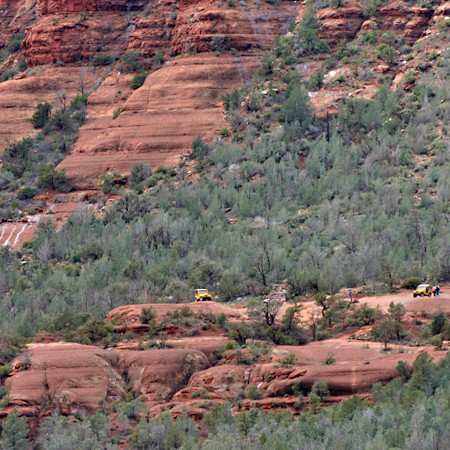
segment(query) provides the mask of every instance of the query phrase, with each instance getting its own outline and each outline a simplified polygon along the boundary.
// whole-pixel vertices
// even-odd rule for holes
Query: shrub
[[[115,177],[111,174],[106,174],[102,176],[101,180],[101,184],[102,192],[108,195],[116,194],[117,190],[114,184]]]
[[[130,187],[134,188],[135,187],[146,180],[146,179],[152,175],[152,171],[149,165],[140,163],[133,166],[129,179]]]
[[[418,277],[408,277],[403,280],[401,284],[401,288],[408,289],[416,289],[416,288],[422,281],[422,279]]]
[[[18,33],[16,34],[11,36],[7,46],[7,50],[9,54],[16,52],[20,50],[22,41],[24,37],[22,33]]]
[[[120,70],[125,73],[132,72],[138,72],[143,70],[144,66],[139,60],[141,56],[141,52],[131,51],[121,56]]]
[[[316,72],[315,72],[308,81],[307,85],[308,89],[312,90],[316,90],[320,89],[323,85],[324,76],[323,72],[320,70]]]
[[[71,102],[71,106],[70,104],[71,109],[75,110],[80,109],[86,106],[88,97],[88,94],[77,95]]]
[[[378,15],[379,13],[382,2],[382,0],[364,0],[363,5],[363,13],[366,18],[374,17]]]
[[[278,365],[281,367],[292,367],[296,360],[296,355],[293,353],[288,353],[286,356],[278,361]]]
[[[381,43],[375,50],[375,53],[376,57],[377,57],[385,62],[389,65],[391,65],[394,63],[396,56],[396,51],[394,47],[385,43]]]
[[[191,398],[198,398],[209,399],[210,397],[208,391],[205,389],[201,389],[199,390],[193,391],[191,394]]]
[[[23,200],[25,199],[29,199],[35,196],[37,192],[36,189],[35,189],[31,187],[23,187],[25,188],[21,188],[17,193],[18,198]]]
[[[227,321],[227,317],[225,313],[220,313],[215,316],[214,323],[218,325],[219,327],[223,328],[225,325]]]
[[[3,378],[7,377],[12,370],[12,366],[8,365],[4,365],[0,366],[0,379]]]
[[[35,129],[40,129],[44,128],[50,117],[52,106],[47,102],[45,103],[40,103],[37,105],[37,109],[35,113],[33,115],[31,119],[32,124]]]
[[[95,55],[93,59],[93,65],[96,66],[105,66],[111,64],[113,61],[113,57],[107,54],[101,53],[96,55]]]
[[[326,41],[319,39],[318,35],[319,27],[319,23],[312,4],[307,4],[303,15],[297,29],[296,36],[301,53],[307,55],[320,53],[329,50],[329,47]]]
[[[323,365],[332,365],[336,363],[336,359],[334,357],[332,353],[329,353],[326,358],[322,362]]]
[[[190,155],[191,160],[192,159],[196,158],[200,159],[205,157],[208,153],[210,149],[209,146],[205,143],[200,135],[198,135],[194,140],[192,143],[192,151]]]
[[[415,84],[417,80],[417,72],[413,69],[407,69],[404,74],[403,81],[404,84]]]
[[[65,170],[58,171],[54,168],[53,164],[49,163],[50,164],[43,164],[40,168],[39,173],[38,184],[40,188],[47,189],[53,189],[61,191],[66,191],[70,190],[65,173]]]
[[[247,395],[247,399],[248,398],[252,400],[260,400],[262,397],[260,392],[257,386],[253,385],[249,388]]]
[[[443,330],[447,322],[447,318],[445,313],[441,311],[434,315],[431,324],[431,332],[433,336],[442,333]]]
[[[290,123],[298,122],[302,129],[306,128],[310,121],[312,116],[308,94],[302,85],[296,85],[292,90],[286,102],[283,104],[281,112],[285,122]]]
[[[152,58],[153,64],[153,65],[152,69],[156,70],[156,69],[160,68],[162,64],[164,61],[164,53],[161,51],[156,51]]]
[[[142,324],[149,324],[153,323],[156,319],[157,316],[155,311],[154,308],[150,307],[143,307],[139,319]]]
[[[120,108],[116,108],[113,113],[112,119],[114,120],[118,118],[121,112],[121,108],[119,107]]]
[[[140,88],[144,83],[147,77],[147,74],[144,72],[139,72],[139,73],[135,75],[131,83],[131,88],[135,90]]]

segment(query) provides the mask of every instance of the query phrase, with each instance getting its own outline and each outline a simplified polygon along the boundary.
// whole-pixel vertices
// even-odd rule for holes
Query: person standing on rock
[[[349,292],[350,303],[354,302],[353,301],[353,294],[351,289]]]

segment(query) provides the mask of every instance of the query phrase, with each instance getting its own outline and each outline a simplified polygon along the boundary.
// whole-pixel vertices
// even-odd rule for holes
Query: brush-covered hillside
[[[223,2],[69,1],[5,1],[0,1],[1,70],[0,99],[1,136],[0,199],[0,412],[3,448],[73,449],[78,448],[196,448],[421,449],[445,446],[448,384],[446,350],[450,336],[448,293],[450,278],[450,101],[449,4],[444,2],[320,1],[300,5],[295,2]],[[442,288],[442,295],[414,299],[411,289],[423,282]],[[196,287],[210,290],[214,301],[192,303]]]

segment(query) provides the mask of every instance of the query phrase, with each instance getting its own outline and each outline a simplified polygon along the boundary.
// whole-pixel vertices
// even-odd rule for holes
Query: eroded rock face
[[[183,402],[196,397],[197,393],[211,399],[217,400],[218,399],[231,401],[237,397],[239,393],[245,389],[245,373],[250,369],[244,365],[236,365],[225,364],[213,367],[196,373],[190,378],[188,386],[174,394],[173,401]],[[205,390],[205,394],[200,394]]]
[[[26,38],[23,43],[22,48],[28,65],[33,66],[58,63],[74,63],[91,60],[98,53],[112,54],[116,57],[126,52],[127,47],[126,32],[129,26],[128,21],[121,20],[120,16],[110,15],[105,18],[90,17],[89,20],[84,20],[79,17],[61,15],[57,17],[48,15],[42,18],[34,27],[28,29]]]
[[[243,51],[256,50],[265,50],[269,48],[274,39],[278,34],[287,32],[289,23],[293,20],[298,11],[295,3],[283,1],[278,3],[276,9],[262,6],[256,10],[247,10],[216,8],[209,6],[183,8],[178,15],[171,43],[172,51],[178,55],[190,51],[198,52],[221,51],[232,48]]]
[[[205,354],[209,361],[213,364],[217,362],[219,358],[219,351],[225,346],[229,340],[229,338],[225,336],[197,336],[195,337],[172,339],[167,341],[167,346],[174,348],[193,349],[198,350]]]
[[[41,411],[53,404],[59,404],[70,412],[92,412],[97,410],[100,402],[108,402],[125,399],[126,387],[118,366],[117,357],[112,351],[102,350],[97,347],[68,343],[50,343],[48,344],[30,344],[28,354],[23,355],[14,361],[14,371],[5,383],[9,391],[9,406],[16,406],[19,410],[23,407],[34,409],[36,415]]]
[[[142,9],[148,2],[144,0],[111,0],[107,1],[101,0],[39,0],[39,11],[42,15],[62,13],[76,13],[84,11],[133,11]]]
[[[141,88],[133,92],[125,102],[118,101],[117,107],[122,109],[120,115],[114,120],[110,102],[106,103],[103,111],[99,107],[90,115],[87,124],[81,128],[78,141],[72,153],[60,164],[59,169],[66,169],[68,177],[76,184],[78,179],[82,182],[90,178],[94,179],[105,172],[129,173],[136,163],[147,163],[152,167],[175,165],[179,160],[181,153],[190,151],[193,140],[200,134],[206,140],[210,139],[223,128],[228,126],[220,107],[222,92],[244,82],[253,61],[229,57],[224,60],[213,56],[182,57],[167,64],[159,70],[149,75]],[[114,85],[113,80],[101,87],[96,95],[108,97],[121,90],[120,85],[121,74],[114,76],[118,84]]]
[[[120,366],[126,374],[135,395],[140,396],[143,402],[150,408],[156,405],[167,402],[171,399],[174,393],[186,385],[192,375],[197,372],[206,369],[210,365],[208,360],[204,354],[195,350],[173,349],[162,349],[160,350],[132,351],[126,351],[120,352]]]
[[[33,127],[30,120],[38,104],[48,102],[55,108],[59,108],[62,94],[66,95],[68,103],[74,97],[80,93],[80,84],[82,79],[86,90],[90,89],[102,76],[100,71],[96,69],[87,69],[80,67],[71,68],[61,67],[51,67],[44,70],[37,69],[33,76],[25,76],[19,79],[10,80],[0,83],[0,121],[2,125],[0,129],[0,153],[4,150],[9,142],[14,142],[26,136],[34,136],[37,132]]]
[[[357,6],[345,6],[338,8],[326,8],[319,11],[318,10],[317,17],[320,22],[320,37],[327,40],[332,45],[337,44],[342,39],[349,40],[354,39],[364,21],[362,8]]]
[[[17,408],[27,414],[37,416],[51,406],[59,404],[66,414],[80,412],[90,413],[96,411],[100,404],[125,400],[128,382],[136,396],[140,396],[149,408],[169,402],[175,392],[185,387],[193,374],[207,369],[211,364],[201,351],[189,349],[167,349],[140,351],[104,350],[97,347],[70,343],[57,342],[55,343],[30,344],[29,349],[13,362],[14,369],[5,384],[9,392],[9,401],[7,408]]]

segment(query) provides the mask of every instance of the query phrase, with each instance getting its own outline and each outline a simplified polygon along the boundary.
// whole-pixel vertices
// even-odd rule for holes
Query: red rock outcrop
[[[195,350],[173,349],[163,349],[159,350],[133,351],[124,351],[119,353],[120,366],[126,374],[135,395],[140,396],[143,402],[150,408],[156,405],[168,402],[172,397],[174,393],[186,385],[192,375],[197,372],[206,369],[210,365],[204,354]]]
[[[89,117],[86,125],[81,128],[78,141],[72,153],[60,164],[59,169],[66,169],[68,176],[75,184],[79,179],[83,183],[90,178],[94,179],[103,173],[117,171],[121,173],[129,173],[134,164],[141,162],[155,168],[161,165],[173,166],[179,161],[181,152],[188,152],[195,137],[201,135],[206,139],[210,139],[223,128],[228,127],[220,108],[222,92],[241,83],[248,69],[245,59],[232,58],[222,59],[214,56],[206,57],[199,56],[180,58],[165,64],[164,67],[148,76],[143,86],[132,94],[122,105],[120,115],[113,121],[110,103],[105,104],[107,111],[97,108],[97,117],[88,109]],[[111,86],[111,79],[108,85],[99,89],[99,96],[111,97],[111,88],[115,93],[120,87]]]
[[[187,307],[193,311],[196,316],[199,316],[201,313],[220,314],[224,313],[229,321],[239,321],[248,319],[246,313],[221,303],[210,301],[206,302],[198,302],[179,304],[160,304],[156,303],[152,304],[125,305],[114,309],[107,314],[106,320],[115,320],[120,321],[121,324],[126,326],[131,324],[140,322],[139,317],[143,308],[147,308],[151,307],[155,312],[159,320],[165,317],[182,307]]]
[[[91,11],[117,11],[126,12],[138,10],[141,10],[148,2],[144,0],[110,0],[106,2],[103,0],[39,0],[39,11],[41,15],[64,13],[75,13]]]
[[[215,8],[208,5],[194,5],[180,9],[176,22],[170,49],[176,54],[182,54],[188,52],[197,52],[222,51],[231,48],[242,51],[268,49],[276,36],[283,31],[287,33],[287,26],[295,17],[298,12],[298,6],[293,2],[280,1],[275,9],[262,4],[258,10],[249,9],[221,8]]]
[[[0,0],[0,49],[8,44],[9,40],[12,36],[20,31],[24,31],[25,27],[31,25],[36,19],[36,6],[37,0]]]
[[[370,31],[374,29],[384,30],[403,37],[405,43],[411,45],[421,36],[430,24],[433,14],[433,10],[431,9],[408,5],[407,3],[398,2],[383,6],[380,10],[380,16],[366,21],[361,27],[361,31]]]
[[[0,153],[4,150],[9,142],[13,142],[27,136],[34,136],[37,131],[33,129],[30,119],[35,111],[38,103],[50,102],[56,109],[61,106],[60,100],[61,94],[65,94],[69,102],[74,97],[80,94],[80,82],[84,82],[84,88],[88,90],[103,77],[102,70],[92,69],[87,69],[80,67],[71,68],[59,67],[52,67],[44,69],[37,69],[32,76],[26,76],[20,79],[6,81],[0,84],[0,121],[2,125],[0,129]]]
[[[171,348],[177,348],[197,350],[202,352],[212,364],[217,362],[219,355],[219,351],[226,345],[229,340],[229,338],[225,336],[195,336],[195,337],[171,339],[166,342],[166,345]]]
[[[80,411],[92,412],[98,408],[100,402],[107,402],[125,399],[126,387],[118,367],[116,355],[112,352],[100,349],[96,347],[76,344],[62,343],[36,344],[29,344],[28,353],[23,354],[13,362],[15,369],[5,383],[9,391],[9,406],[30,408],[34,408],[35,415],[52,404],[60,404],[71,412]]]
[[[320,37],[333,45],[338,43],[341,39],[350,40],[355,38],[361,27],[364,21],[362,8],[357,6],[344,6],[339,8],[326,8],[318,11],[317,17],[320,22]]]
[[[198,372],[192,375],[186,388],[179,391],[174,395],[173,400],[180,402],[195,398],[197,394],[204,395],[206,398],[215,400],[219,399],[229,401],[231,401],[237,397],[239,392],[245,390],[245,372],[250,369],[244,365],[233,365],[225,364],[206,369]],[[206,393],[202,394],[203,390]]]

